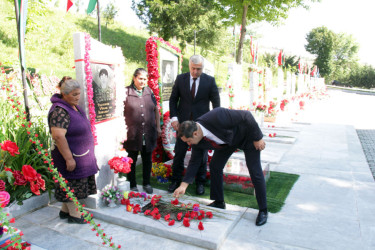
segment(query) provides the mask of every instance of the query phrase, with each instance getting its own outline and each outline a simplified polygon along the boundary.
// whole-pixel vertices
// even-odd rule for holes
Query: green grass
[[[271,171],[270,177],[267,183],[267,193],[268,209],[271,213],[275,213],[279,212],[285,203],[285,201],[292,187],[299,177],[299,175],[285,173],[279,172]],[[244,193],[236,192],[224,189],[224,198],[226,203],[231,204],[237,205],[242,207],[246,207],[258,209],[258,205],[254,196]],[[156,181],[156,178],[151,177],[151,185],[155,188],[163,190],[167,190],[169,183],[160,183]],[[140,165],[136,167],[136,174],[137,184],[142,184],[142,166]],[[191,184],[187,189],[186,195],[196,196],[195,191],[195,184]],[[207,184],[205,187],[205,194],[198,197],[209,199],[210,188]]]

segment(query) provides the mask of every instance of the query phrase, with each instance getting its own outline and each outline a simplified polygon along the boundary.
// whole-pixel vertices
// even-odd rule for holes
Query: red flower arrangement
[[[178,199],[172,200],[168,202],[161,200],[162,196],[160,195],[155,195],[151,196],[144,193],[140,193],[131,191],[133,192],[125,192],[124,197],[120,204],[127,205],[126,210],[135,214],[141,214],[142,210],[139,204],[130,203],[130,199],[137,198],[143,202],[151,199],[152,209],[148,209],[143,212],[143,216],[150,216],[156,220],[160,220],[162,217],[161,212],[157,206],[160,204],[164,204],[163,208],[167,206],[168,210],[177,211],[182,211],[177,213],[176,218],[178,221],[182,221],[182,224],[186,227],[190,227],[192,221],[196,220],[199,221],[198,228],[200,230],[204,230],[202,221],[205,217],[211,219],[213,216],[212,212],[208,211],[207,212],[201,209],[199,204],[195,204],[187,203],[189,204],[180,203]],[[164,221],[170,226],[175,225],[176,220],[172,219],[172,215],[168,213],[163,216]]]
[[[127,157],[120,157],[116,156],[109,160],[108,163],[110,167],[110,169],[114,170],[114,173],[121,173],[125,174],[130,172],[131,170],[131,163],[133,163],[133,161],[131,158]]]

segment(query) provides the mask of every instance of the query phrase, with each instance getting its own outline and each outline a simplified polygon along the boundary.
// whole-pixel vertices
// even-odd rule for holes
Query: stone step
[[[177,222],[172,226],[168,226],[168,222],[163,219],[156,220],[151,217],[138,214],[134,214],[126,211],[126,207],[122,205],[112,208],[104,206],[89,211],[93,213],[95,219],[102,220],[108,223],[136,230],[159,237],[173,240],[195,246],[208,249],[218,249],[246,211],[247,209],[229,204],[225,210],[216,208],[208,207],[202,204],[208,204],[212,201],[197,198],[185,196],[178,200],[186,204],[191,203],[199,203],[202,210],[206,211],[211,211],[214,215],[212,219],[207,218],[203,220],[204,231],[200,231],[198,228],[199,221],[193,219],[190,223],[190,227],[183,226],[182,222]],[[174,198],[170,194],[165,191],[154,189],[154,194],[158,194],[162,195],[162,199],[168,202]]]

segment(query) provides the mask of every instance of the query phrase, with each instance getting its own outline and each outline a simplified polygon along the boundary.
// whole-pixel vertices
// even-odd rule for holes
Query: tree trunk
[[[246,32],[246,18],[249,5],[250,4],[244,4],[243,8],[242,23],[242,27],[241,29],[239,42],[237,55],[236,59],[236,63],[238,64],[242,64],[243,45],[243,43],[245,38]]]

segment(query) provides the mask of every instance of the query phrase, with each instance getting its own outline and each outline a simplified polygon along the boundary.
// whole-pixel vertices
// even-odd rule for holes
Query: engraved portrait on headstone
[[[173,69],[174,67],[174,62],[172,61],[164,60],[162,63],[162,76],[163,74],[162,80],[163,84],[173,83],[174,75]]]
[[[115,111],[116,91],[114,80],[114,76],[113,67],[110,65],[99,64],[95,63],[91,63],[91,66],[93,74],[93,81],[92,83],[94,95],[94,100],[96,116],[96,122],[104,121],[113,117]]]
[[[163,108],[164,110],[164,106],[168,107],[165,102],[168,102],[170,97],[175,79],[177,75],[178,69],[178,56],[167,50],[163,48],[159,48],[160,56],[159,66],[161,71],[160,74],[161,77],[160,80],[162,84],[162,90],[161,94],[163,102]]]

